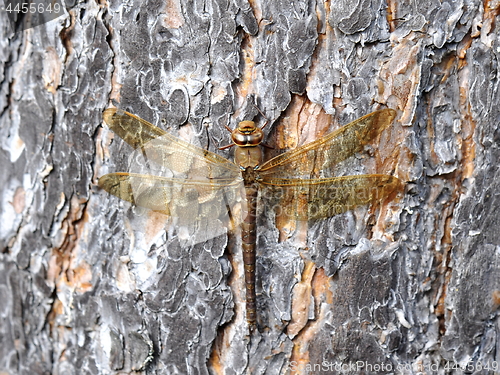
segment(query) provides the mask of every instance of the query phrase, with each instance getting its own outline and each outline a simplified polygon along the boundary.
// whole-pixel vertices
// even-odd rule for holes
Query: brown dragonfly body
[[[237,148],[234,156],[236,164],[241,167],[245,190],[246,212],[243,213],[244,217],[241,228],[246,297],[246,314],[247,320],[250,326],[254,326],[256,321],[256,304],[255,281],[256,253],[256,220],[258,191],[259,187],[258,183],[259,179],[256,171],[262,162],[262,151],[260,147],[263,138],[263,134],[261,129],[255,126],[254,121],[244,121],[239,123],[237,127],[232,133],[232,139]]]
[[[112,173],[99,178],[99,186],[113,195],[137,205],[161,212],[179,219],[177,224],[193,228],[195,235],[206,232],[208,236],[199,236],[200,241],[219,234],[210,226],[234,208],[235,215],[231,215],[233,222],[241,226],[246,292],[246,314],[249,325],[254,328],[256,321],[255,269],[256,261],[256,221],[258,197],[279,216],[297,220],[308,220],[326,218],[349,210],[357,206],[379,201],[402,188],[402,181],[390,175],[377,174],[331,177],[334,166],[359,151],[392,123],[396,113],[393,109],[385,109],[371,113],[313,142],[284,153],[262,164],[261,145],[264,132],[251,121],[241,121],[231,135],[235,146],[235,163],[177,138],[133,115],[117,109],[109,109],[104,112],[104,119],[111,129],[147,159],[148,168],[151,161],[160,166],[166,174],[159,176],[148,173]]]

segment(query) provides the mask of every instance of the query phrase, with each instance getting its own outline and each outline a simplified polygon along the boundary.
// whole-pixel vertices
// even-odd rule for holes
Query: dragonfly
[[[223,233],[217,228],[232,224],[234,228],[240,225],[244,269],[246,300],[246,319],[250,329],[255,328],[257,319],[255,286],[256,274],[257,203],[261,202],[259,207],[270,210],[278,217],[301,221],[322,219],[343,213],[356,207],[380,201],[403,189],[403,182],[396,177],[384,174],[368,174],[332,177],[336,165],[362,150],[393,122],[397,111],[390,109],[382,109],[366,115],[312,142],[283,153],[263,163],[263,127],[258,127],[254,121],[241,121],[231,132],[232,144],[221,148],[235,147],[233,162],[217,154],[196,146],[173,135],[132,114],[116,108],[104,110],[103,119],[110,129],[136,150],[134,162],[138,167],[126,173],[122,172],[106,174],[99,179],[98,185],[109,193],[132,204],[168,215],[179,228],[188,228],[186,238],[198,243]]]

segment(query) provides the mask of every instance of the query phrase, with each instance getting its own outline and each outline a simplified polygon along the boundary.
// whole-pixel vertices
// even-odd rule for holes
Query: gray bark
[[[232,374],[341,373],[334,366],[344,364],[345,373],[464,373],[453,366],[470,366],[470,373],[492,373],[499,359],[500,254],[499,173],[500,120],[498,65],[500,50],[498,5],[480,0],[445,2],[315,1],[113,1],[105,2],[80,1],[64,17],[14,34],[5,12],[0,12],[0,172],[3,177],[0,183],[0,371],[13,374],[108,374],[133,372],[167,374]],[[312,140],[384,105],[399,111],[397,121],[368,152],[339,167],[339,175],[372,172],[395,174],[408,184],[404,196],[373,207],[365,207],[304,227],[275,222],[266,212],[259,219],[257,279],[259,332],[249,337],[244,317],[243,271],[238,236],[230,233],[192,247],[184,247],[174,231],[165,230],[162,217],[136,209],[96,188],[97,177],[109,172],[126,171],[131,150],[102,125],[102,111],[113,103],[171,132],[191,133],[200,146],[230,157],[231,151],[216,150],[230,141],[224,126],[257,116],[252,98],[271,122],[265,129],[267,142],[276,147],[270,153]]]

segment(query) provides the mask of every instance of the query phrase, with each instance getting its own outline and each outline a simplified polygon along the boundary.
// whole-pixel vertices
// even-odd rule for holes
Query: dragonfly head
[[[231,135],[233,141],[237,146],[244,147],[258,146],[261,143],[263,138],[263,134],[262,129],[256,126],[255,122],[251,121],[241,121]]]

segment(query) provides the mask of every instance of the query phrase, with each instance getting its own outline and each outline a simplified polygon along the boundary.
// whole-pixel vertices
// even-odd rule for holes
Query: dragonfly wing
[[[168,133],[165,131],[138,117],[125,111],[115,108],[108,108],[103,113],[103,121],[109,126],[111,130],[118,135],[135,149],[146,144],[152,140]]]
[[[153,210],[168,215],[173,218],[177,227],[185,227],[188,231],[190,239],[193,243],[198,243],[225,233],[230,219],[234,220],[232,225],[237,225],[241,220],[238,207],[242,205],[240,192],[242,180],[185,180],[130,173],[112,173],[102,176],[99,180],[98,185],[109,193],[116,196],[137,206]]]
[[[134,152],[130,167],[131,172],[135,172],[143,174],[150,174],[180,179],[205,180],[234,180],[240,178],[241,173],[238,167],[232,162],[222,157],[178,139],[170,135],[166,135],[152,140],[145,145],[141,149]]]
[[[108,109],[103,113],[104,120],[112,130],[135,149],[131,156],[129,173],[112,173],[99,178],[99,186],[114,195],[135,205],[146,208],[169,215],[176,227],[187,229],[186,239],[193,243],[201,242],[226,232],[227,224],[231,214],[233,223],[239,224],[241,215],[233,213],[241,203],[240,187],[242,183],[240,170],[234,163],[218,155],[184,141],[132,114],[116,109]]]
[[[190,177],[214,178],[237,178],[240,172],[237,166],[230,161],[216,154],[186,142],[172,135],[144,120],[132,114],[115,108],[104,110],[103,118],[110,128],[125,141],[138,151],[136,155],[141,155],[144,159],[140,164],[148,163],[148,168],[153,168],[151,161],[157,165],[157,170],[167,177],[176,177],[183,178],[190,172]],[[138,172],[150,174],[143,167],[139,167]]]
[[[304,177],[309,178],[315,175],[320,171],[327,171],[337,164],[363,149],[365,145],[374,139],[386,128],[390,125],[396,116],[396,111],[389,109],[384,109],[366,115],[319,139],[277,156],[263,164],[259,169],[260,174],[269,178],[286,178],[290,171],[294,171],[295,177]]]
[[[271,207],[278,216],[282,216],[301,221],[319,219],[333,216],[351,210],[357,206],[378,202],[395,192],[401,191],[403,187],[402,181],[393,176],[378,174],[372,174],[319,179],[273,179],[262,182],[261,196],[267,207]]]

